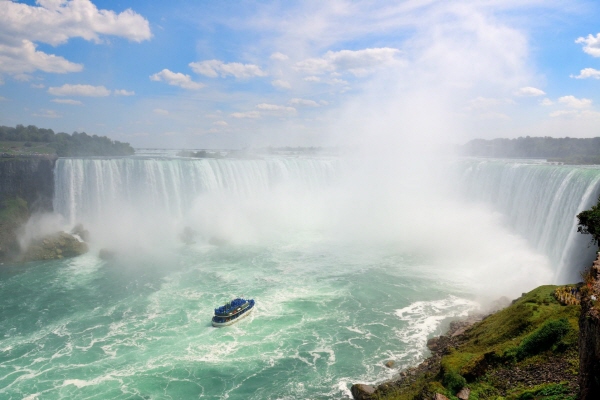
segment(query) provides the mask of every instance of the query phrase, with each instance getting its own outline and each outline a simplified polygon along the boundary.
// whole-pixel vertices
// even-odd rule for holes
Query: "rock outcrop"
[[[581,312],[579,322],[580,333],[579,338],[579,373],[580,399],[585,400],[600,399],[600,286],[600,253],[590,270],[583,288],[581,291]]]
[[[21,257],[22,261],[48,260],[66,258],[77,256],[85,253],[88,251],[88,247],[86,243],[80,241],[69,233],[63,232],[59,232],[33,241],[24,252]]]
[[[21,251],[17,233],[20,227],[25,224],[29,217],[29,213],[26,201],[20,198],[16,198],[11,200],[6,200],[0,204],[0,262],[3,262],[16,259]]]
[[[370,400],[375,399],[375,395],[377,388],[373,386],[365,384],[354,384],[351,388],[351,392],[355,400]]]

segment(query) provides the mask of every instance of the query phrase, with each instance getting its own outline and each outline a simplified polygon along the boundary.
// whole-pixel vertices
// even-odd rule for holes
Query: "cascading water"
[[[340,160],[319,158],[290,158],[273,157],[262,159],[198,159],[154,158],[80,159],[59,159],[56,164],[54,209],[72,223],[101,218],[104,210],[110,210],[125,204],[145,205],[154,210],[164,210],[170,217],[183,218],[196,200],[202,194],[220,194],[241,198],[253,198],[279,186],[290,185],[299,190],[312,190],[332,184],[340,171]]]
[[[556,269],[554,280],[557,284],[580,280],[579,271],[588,266],[595,257],[594,248],[589,246],[590,237],[578,234],[576,215],[596,202],[600,187],[600,170],[596,167],[580,167],[548,164],[544,162],[493,160],[463,160],[459,163],[467,196],[471,199],[490,203],[499,211],[504,214],[511,228],[528,239],[536,249],[549,256]]]
[[[397,374],[383,365],[390,359],[400,368],[415,364],[426,355],[426,339],[443,331],[451,319],[476,310],[483,296],[515,295],[551,280],[554,270],[544,253],[555,259],[564,256],[574,213],[564,207],[580,208],[595,197],[597,172],[572,168],[469,162],[461,164],[463,181],[473,198],[492,202],[539,251],[504,226],[497,214],[443,195],[432,196],[431,186],[413,168],[406,172],[412,179],[397,179],[405,169],[325,157],[273,156],[260,159],[190,159],[150,157],[111,159],[60,159],[56,163],[54,208],[70,226],[81,221],[90,232],[91,252],[81,257],[0,268],[0,288],[4,298],[0,313],[0,398],[55,399],[86,398],[133,398],[324,399],[350,397],[349,386],[355,382],[377,382]],[[257,300],[254,314],[227,329],[211,327],[213,309],[239,295]],[[177,238],[185,226],[198,232],[198,239],[184,243]],[[113,259],[101,260],[98,255],[101,248],[115,250]],[[564,225],[560,214],[568,216],[570,222]],[[543,203],[553,194],[556,202]]]

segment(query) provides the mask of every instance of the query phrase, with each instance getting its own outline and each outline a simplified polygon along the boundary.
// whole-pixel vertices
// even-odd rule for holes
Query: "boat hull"
[[[241,315],[238,317],[225,322],[218,322],[212,321],[212,326],[217,327],[222,327],[231,325],[236,323],[250,314],[251,314],[254,309],[254,305],[246,311]]]

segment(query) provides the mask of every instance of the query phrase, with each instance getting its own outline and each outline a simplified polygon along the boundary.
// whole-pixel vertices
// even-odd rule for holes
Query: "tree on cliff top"
[[[591,207],[591,209],[583,211],[577,215],[578,221],[578,227],[577,232],[584,234],[591,234],[593,243],[600,246],[600,196],[597,204]]]
[[[29,143],[34,142],[44,142],[55,149],[57,156],[124,156],[133,154],[134,150],[129,144],[112,140],[104,136],[89,135],[84,132],[75,132],[71,135],[64,133],[56,133],[52,130],[39,128],[33,125],[26,126],[18,125],[15,127],[0,126],[0,141],[21,141]]]

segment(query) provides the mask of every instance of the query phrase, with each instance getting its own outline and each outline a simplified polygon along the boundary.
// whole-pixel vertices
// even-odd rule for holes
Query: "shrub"
[[[516,352],[516,357],[520,360],[540,353],[549,349],[559,342],[569,331],[571,328],[567,318],[563,318],[558,320],[549,320],[540,327],[523,339]]]
[[[556,384],[547,384],[541,385],[531,389],[524,391],[521,395],[517,397],[517,400],[533,400],[539,398],[543,398],[546,400],[575,400],[576,396],[568,395],[572,390],[566,385],[560,383]]]
[[[457,392],[461,389],[466,386],[467,383],[465,378],[461,375],[455,372],[446,372],[443,377],[443,385],[449,390],[453,393]]]

